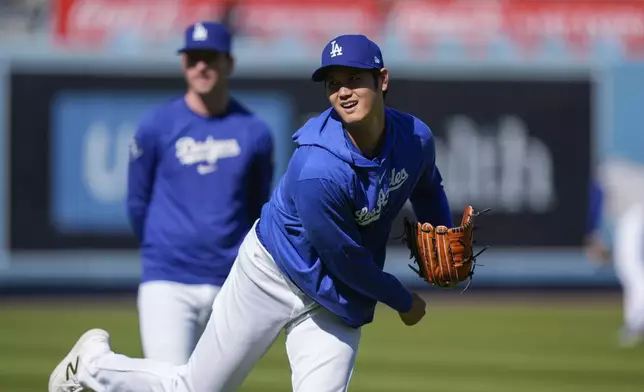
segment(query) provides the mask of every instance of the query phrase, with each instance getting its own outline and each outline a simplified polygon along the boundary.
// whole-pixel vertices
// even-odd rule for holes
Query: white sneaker
[[[83,334],[65,358],[59,363],[50,376],[48,390],[50,392],[79,392],[84,390],[76,378],[81,362],[81,358],[89,347],[96,343],[107,344],[109,348],[109,335],[105,330],[99,329],[91,329]]]

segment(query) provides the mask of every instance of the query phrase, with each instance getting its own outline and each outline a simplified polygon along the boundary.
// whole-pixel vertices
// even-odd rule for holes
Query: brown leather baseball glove
[[[483,249],[475,255],[473,251],[473,244],[474,218],[483,213],[489,211],[489,209],[479,212],[475,212],[472,206],[468,206],[464,212],[460,226],[451,228],[442,225],[434,227],[429,223],[422,223],[405,219],[404,223],[405,227],[404,242],[411,251],[411,256],[419,268],[409,265],[419,276],[431,284],[443,288],[453,287],[465,280],[470,280],[464,291],[468,288],[472,278],[477,258],[487,247]]]

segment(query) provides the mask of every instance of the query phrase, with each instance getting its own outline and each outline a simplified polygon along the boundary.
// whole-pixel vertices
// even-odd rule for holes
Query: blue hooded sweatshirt
[[[393,222],[407,200],[411,201],[414,212],[419,220],[451,227],[453,223],[449,206],[442,184],[441,176],[435,164],[435,145],[433,136],[428,126],[413,116],[387,107],[385,141],[378,156],[372,159],[364,157],[348,137],[336,113],[331,108],[309,121],[293,136],[297,147],[281,180],[268,203],[264,205],[257,229],[258,237],[283,273],[308,296],[339,317],[349,326],[357,328],[372,321],[376,303],[381,302],[400,312],[411,310],[412,300],[411,293],[394,276],[383,271],[387,244]]]

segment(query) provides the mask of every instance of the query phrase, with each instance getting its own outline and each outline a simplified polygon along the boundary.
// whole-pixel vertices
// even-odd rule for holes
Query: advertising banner
[[[163,102],[181,96],[184,92],[183,80],[179,78],[141,78],[58,75],[12,74],[11,105],[11,148],[30,149],[24,153],[16,152],[11,154],[11,191],[10,248],[15,249],[68,249],[85,248],[128,249],[135,247],[127,218],[125,201],[130,142],[138,124],[144,114]],[[293,127],[292,121],[294,117],[288,95],[272,90],[247,90],[233,92],[234,96],[266,122],[274,133],[275,151],[275,183],[284,171],[292,149],[290,137],[280,137]]]
[[[481,54],[497,45],[513,44],[527,55],[551,43],[563,43],[581,55],[587,54],[590,46],[600,44],[621,45],[633,58],[644,54],[644,2],[637,0],[511,0],[499,1],[425,0],[403,1],[357,0],[350,2],[338,0],[155,0],[152,8],[149,0],[55,0],[51,12],[54,42],[98,49],[115,42],[121,45],[130,44],[148,48],[153,41],[164,44],[174,42],[186,26],[199,20],[225,20],[242,37],[252,37],[265,44],[286,40],[305,44],[298,49],[307,49],[306,43],[326,41],[331,37],[345,33],[348,25],[354,32],[366,34],[375,39],[393,38],[402,46],[412,45],[412,52],[421,55],[441,43],[450,42],[466,43],[470,54]]]
[[[164,42],[179,36],[188,25],[200,20],[219,20],[225,16],[227,0],[155,0],[153,6],[149,0],[54,0],[52,7],[52,38],[56,43],[97,49],[113,40],[129,40],[136,39],[146,42]]]
[[[591,137],[591,82],[586,80],[396,80],[387,98],[389,106],[413,113],[428,124],[436,136],[437,161],[457,221],[467,203],[479,209],[492,208],[481,220],[482,230],[476,233],[480,243],[497,247],[557,247],[582,245],[586,225]],[[128,143],[142,113],[170,96],[181,94],[183,86],[182,78],[54,74],[16,74],[11,76],[10,123],[11,211],[10,244],[12,249],[134,248],[134,244],[125,215],[125,172]],[[322,87],[302,78],[238,79],[233,80],[233,92],[272,127],[276,140],[276,182],[285,168],[293,148],[291,136],[308,118],[324,110],[328,104]],[[401,243],[393,238],[402,233],[402,217],[411,212],[407,207],[393,225],[391,245]]]
[[[52,225],[61,233],[106,232],[128,232],[129,228],[125,213],[126,179],[130,144],[141,115],[172,96],[159,93],[131,92],[114,93],[100,90],[89,92],[62,92],[57,95],[51,106],[50,136],[51,140],[50,174],[51,182],[50,216]]]
[[[605,40],[621,43],[631,54],[644,53],[644,2],[637,0],[545,0],[473,1],[443,0],[427,0],[423,1],[404,1],[394,2],[387,18],[390,31],[403,42],[413,42],[419,47],[427,47],[437,42],[455,40],[468,43],[473,48],[507,39],[528,52],[554,40],[562,40],[571,48],[583,53],[591,45]]]

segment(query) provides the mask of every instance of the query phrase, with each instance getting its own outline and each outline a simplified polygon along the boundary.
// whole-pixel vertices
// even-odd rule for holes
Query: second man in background
[[[230,270],[242,240],[260,214],[261,207],[268,199],[273,173],[273,140],[267,125],[229,95],[228,80],[233,70],[234,60],[231,54],[231,34],[222,24],[206,22],[193,25],[186,30],[185,45],[180,51],[182,68],[188,88],[185,95],[167,103],[147,114],[140,124],[130,151],[127,204],[130,221],[141,248],[142,273],[138,296],[139,321],[143,349],[145,357],[181,364],[186,363],[210,315],[213,301]]]

